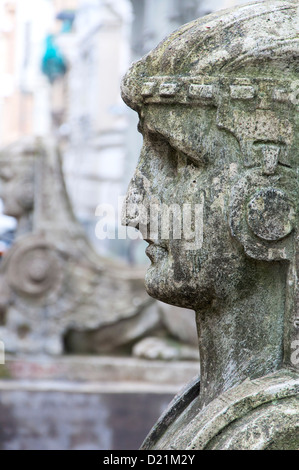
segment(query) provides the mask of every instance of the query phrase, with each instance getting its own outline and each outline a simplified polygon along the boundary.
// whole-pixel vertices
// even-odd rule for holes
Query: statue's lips
[[[146,249],[145,252],[148,257],[152,262],[159,261],[160,258],[165,256],[167,252],[167,247],[162,242],[158,241],[156,242],[148,239],[144,241],[148,241],[149,245]]]

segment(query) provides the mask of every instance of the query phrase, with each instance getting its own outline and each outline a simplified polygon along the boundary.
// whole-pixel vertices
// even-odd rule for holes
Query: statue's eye
[[[199,166],[199,162],[197,161],[193,158],[181,151],[177,151],[177,166],[179,170],[180,168],[190,166],[195,168]]]
[[[177,152],[165,137],[159,133],[150,131],[144,136],[149,142],[151,151],[153,151],[153,154],[158,162],[159,168],[162,172],[167,172],[168,176],[174,176],[176,171],[177,163]]]
[[[190,165],[195,167],[199,167],[199,162],[194,158],[181,151],[175,141],[169,140],[161,134],[155,131],[155,132],[149,131],[148,136],[152,146],[154,146],[161,156],[165,165],[167,159],[169,167],[172,167],[175,172]]]

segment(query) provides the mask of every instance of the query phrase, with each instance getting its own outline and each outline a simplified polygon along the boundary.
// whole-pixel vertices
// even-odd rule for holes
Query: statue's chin
[[[166,261],[161,263],[152,263],[148,269],[145,276],[145,287],[148,294],[155,299],[174,306],[191,309],[205,308],[209,307],[213,298],[213,290],[209,282],[203,278],[199,279],[193,284],[190,280],[185,282],[175,282],[172,269],[171,269]]]
[[[190,304],[190,297],[186,298],[181,294],[179,289],[174,284],[172,278],[171,273],[166,273],[155,264],[149,267],[145,277],[145,287],[148,294],[155,299],[174,306],[188,308],[194,308]]]
[[[145,287],[148,294],[152,297],[163,302],[167,303],[171,303],[171,299],[177,298],[173,284],[171,281],[171,272],[170,274],[163,263],[152,263],[148,269],[145,276]]]

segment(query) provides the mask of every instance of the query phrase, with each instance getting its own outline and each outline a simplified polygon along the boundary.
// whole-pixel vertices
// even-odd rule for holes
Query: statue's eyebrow
[[[152,126],[150,122],[145,119],[140,119],[137,126],[138,130],[144,137],[145,133],[149,135],[158,137],[166,142],[172,149],[176,151],[181,152],[186,156],[190,163],[192,163],[196,166],[202,165],[202,164],[206,165],[209,161],[205,158],[201,158],[201,154],[197,152],[195,156],[193,152],[188,151],[185,147],[185,145],[179,145],[175,138],[170,135],[166,135],[156,128]]]

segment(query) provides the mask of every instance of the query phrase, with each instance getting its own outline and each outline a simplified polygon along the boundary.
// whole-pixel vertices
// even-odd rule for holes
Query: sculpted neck
[[[257,378],[275,371],[282,367],[286,284],[287,267],[279,263],[271,263],[270,267],[265,265],[260,266],[250,289],[240,299],[233,295],[229,299],[214,305],[209,309],[196,312],[200,354],[201,370],[200,402],[202,407],[206,405],[226,390],[241,383],[247,378]]]

